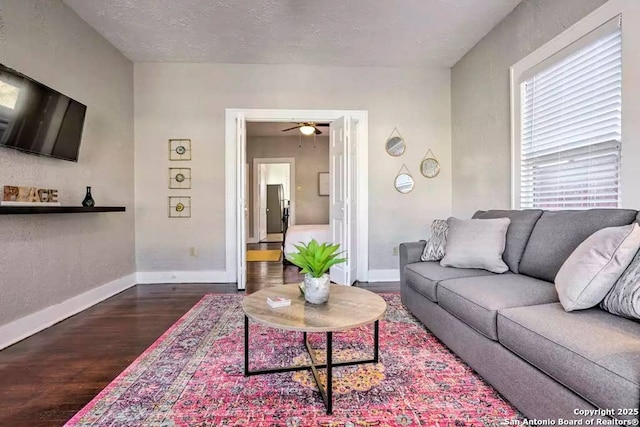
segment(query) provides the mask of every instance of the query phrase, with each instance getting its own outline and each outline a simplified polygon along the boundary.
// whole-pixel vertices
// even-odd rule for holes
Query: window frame
[[[609,4],[608,7],[601,7],[541,47],[510,67],[509,71],[510,79],[510,117],[511,127],[510,131],[511,147],[511,209],[522,209],[520,200],[521,190],[522,119],[521,97],[522,93],[520,83],[523,77],[542,63],[548,60],[611,20],[624,15],[621,7],[610,7],[616,4]],[[622,197],[623,183],[621,174],[619,190],[618,208],[622,206]],[[624,59],[623,61],[623,88],[624,86]],[[623,58],[625,54],[623,41]],[[623,90],[623,106],[625,96]],[[624,126],[624,112],[623,114],[623,128]],[[609,3],[619,3],[615,1]]]

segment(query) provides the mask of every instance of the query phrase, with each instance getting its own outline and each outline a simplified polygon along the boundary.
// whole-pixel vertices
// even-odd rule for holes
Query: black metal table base
[[[317,386],[326,408],[326,412],[328,415],[332,414],[333,399],[332,386],[332,372],[334,367],[338,367],[369,363],[378,363],[379,359],[379,320],[374,321],[374,345],[373,358],[369,359],[362,359],[347,361],[333,362],[332,347],[333,332],[327,332],[326,357],[326,363],[319,363],[316,358],[307,338],[307,333],[303,332],[303,341],[311,360],[311,364],[285,367],[254,370],[249,370],[249,319],[245,314],[244,329],[244,375],[246,376],[288,372],[306,370],[311,370]],[[326,389],[321,382],[317,369],[327,369],[327,382]]]

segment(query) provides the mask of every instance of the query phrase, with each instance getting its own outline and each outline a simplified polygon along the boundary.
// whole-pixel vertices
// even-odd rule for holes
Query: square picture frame
[[[169,196],[168,199],[169,214],[169,218],[191,218],[191,196]]]
[[[321,196],[329,196],[330,194],[330,176],[329,172],[320,172],[318,175],[318,195]]]
[[[191,143],[191,139],[169,139],[169,161],[188,161],[192,159]]]
[[[169,168],[169,189],[191,189],[191,168]]]

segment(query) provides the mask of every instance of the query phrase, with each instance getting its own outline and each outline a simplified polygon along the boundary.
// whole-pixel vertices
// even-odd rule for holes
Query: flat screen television
[[[0,147],[8,147],[34,154],[49,156],[71,161],[77,161],[86,111],[86,106],[68,97],[5,66],[0,63]]]

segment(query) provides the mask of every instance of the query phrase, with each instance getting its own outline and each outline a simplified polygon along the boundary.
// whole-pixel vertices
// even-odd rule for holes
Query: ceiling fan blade
[[[316,127],[328,127],[331,125],[328,123],[322,123],[318,124],[315,124]]]
[[[302,123],[301,125],[297,125],[297,126],[282,130],[282,132],[284,132],[292,130],[297,129],[303,126]]]
[[[322,132],[314,126],[315,130],[315,134],[317,135],[322,134]]]

